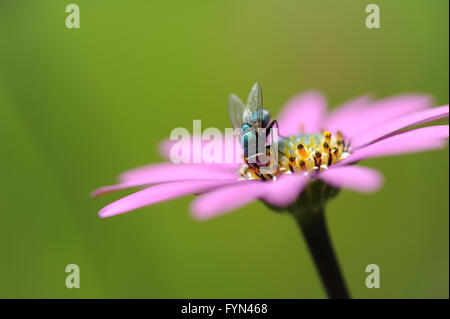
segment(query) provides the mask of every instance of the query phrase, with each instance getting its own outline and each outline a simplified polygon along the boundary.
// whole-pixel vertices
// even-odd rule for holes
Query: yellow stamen
[[[331,150],[332,152],[331,148],[327,142],[324,142],[323,145],[323,149],[325,153],[323,160],[328,166],[332,164],[332,159]]]
[[[331,144],[331,139],[332,135],[331,132],[327,131],[324,131],[323,134],[327,143],[330,144]]]
[[[337,158],[336,159],[339,157],[340,153],[340,151],[338,147],[334,147],[331,152],[332,152],[333,156]]]
[[[304,160],[303,159],[299,161],[299,165],[302,170],[305,169],[306,169],[306,164]]]
[[[314,158],[315,166],[320,167],[321,163],[322,154],[318,149],[316,152],[315,150]]]
[[[302,159],[304,159],[308,157],[308,153],[305,148],[303,144],[300,143],[297,147],[298,152],[300,155]]]
[[[341,132],[339,130],[337,133],[337,144],[338,146],[342,146],[344,142],[343,136]]]

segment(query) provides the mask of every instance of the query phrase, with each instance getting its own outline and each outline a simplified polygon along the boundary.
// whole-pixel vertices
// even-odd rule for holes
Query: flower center
[[[295,135],[280,139],[278,143],[278,168],[274,174],[263,174],[258,167],[251,167],[245,164],[240,168],[239,172],[243,179],[254,180],[270,180],[281,174],[289,174],[302,172],[306,174],[322,170],[326,170],[330,166],[349,156],[349,145],[347,145],[342,134],[339,131],[335,136],[328,131],[325,131],[321,134],[303,134]]]

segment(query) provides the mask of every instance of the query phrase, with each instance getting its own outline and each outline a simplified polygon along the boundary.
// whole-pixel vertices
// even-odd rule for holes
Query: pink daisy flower
[[[118,190],[136,187],[146,187],[109,205],[99,212],[100,217],[107,217],[127,212],[145,206],[190,194],[198,195],[191,205],[193,216],[198,219],[207,219],[236,209],[256,200],[263,200],[268,206],[277,210],[286,210],[292,214],[302,231],[329,298],[350,298],[327,231],[324,210],[327,200],[335,196],[341,188],[362,192],[375,192],[382,184],[382,175],[374,169],[354,164],[368,158],[401,154],[442,148],[446,145],[449,134],[449,125],[442,125],[414,128],[423,124],[448,117],[449,105],[431,108],[431,99],[421,95],[402,95],[374,102],[367,96],[354,99],[328,113],[326,99],[319,92],[307,92],[290,99],[277,118],[281,139],[276,143],[278,147],[276,160],[263,165],[259,159],[265,154],[259,150],[251,151],[249,145],[258,144],[258,139],[265,138],[250,128],[271,128],[269,112],[262,109],[262,94],[259,85],[255,84],[252,89],[246,107],[235,94],[230,96],[229,104],[230,116],[234,126],[240,130],[241,143],[221,143],[215,163],[186,164],[162,163],[134,169],[121,175],[119,184],[98,188],[92,195],[96,196]],[[180,160],[191,163],[197,161],[199,156],[209,152],[210,143],[198,142],[195,137],[177,142],[167,141],[162,144],[161,150],[163,155],[173,159],[174,153]],[[176,145],[187,151],[180,155]],[[274,164],[276,169],[268,171],[264,169]],[[225,160],[231,153],[236,161]]]
[[[262,200],[272,207],[287,207],[295,203],[305,188],[313,182],[319,180],[335,189],[343,188],[361,192],[375,192],[382,184],[382,175],[374,169],[354,164],[365,159],[383,156],[396,155],[442,148],[446,146],[449,133],[449,125],[442,125],[414,128],[416,126],[449,117],[449,106],[431,107],[431,98],[421,95],[400,95],[378,101],[374,101],[367,96],[356,98],[327,113],[327,101],[320,92],[311,91],[295,96],[282,109],[278,116],[279,134],[290,140],[284,152],[280,157],[281,168],[275,178],[260,178],[242,161],[227,163],[174,164],[170,162],[155,164],[131,170],[120,175],[118,184],[97,189],[92,195],[97,196],[114,191],[138,187],[145,188],[103,207],[99,213],[99,217],[108,217],[131,211],[145,206],[191,194],[198,194],[191,205],[191,212],[195,218],[203,220],[229,212],[257,200]],[[167,141],[162,143],[161,152],[168,159],[173,142]],[[233,154],[242,152],[240,145],[230,147],[224,146],[223,153],[229,152]],[[311,143],[297,138],[299,135],[308,137],[315,136],[315,142]],[[194,151],[191,151],[189,156],[192,161]]]

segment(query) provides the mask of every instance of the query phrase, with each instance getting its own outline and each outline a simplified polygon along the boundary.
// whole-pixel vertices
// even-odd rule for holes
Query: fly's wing
[[[262,92],[261,88],[258,83],[255,83],[252,88],[248,97],[246,114],[244,114],[245,119],[250,123],[257,127],[261,127],[261,125],[263,114],[263,103]]]
[[[240,130],[242,126],[243,116],[245,108],[245,107],[243,103],[240,99],[239,97],[234,94],[231,94],[229,98],[228,107],[229,112],[229,116],[235,129],[237,128]]]

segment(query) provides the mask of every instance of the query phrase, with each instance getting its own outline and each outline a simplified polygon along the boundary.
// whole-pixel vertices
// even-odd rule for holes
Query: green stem
[[[337,261],[328,232],[325,219],[324,209],[322,207],[321,209],[304,211],[304,210],[292,211],[293,215],[298,223],[305,238],[310,252],[313,258],[323,284],[324,285],[329,298],[338,299],[345,299],[350,297]]]

